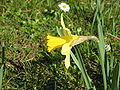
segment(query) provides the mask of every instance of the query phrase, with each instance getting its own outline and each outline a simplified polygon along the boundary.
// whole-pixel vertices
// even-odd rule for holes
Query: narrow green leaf
[[[112,82],[112,89],[110,90],[119,90],[120,78],[120,63],[118,62],[115,67],[113,71]]]
[[[58,32],[59,36],[63,36],[62,30],[56,26],[57,34]]]
[[[107,60],[105,60],[105,48],[104,39],[103,30],[102,23],[100,19],[99,15],[97,15],[98,27],[99,43],[98,42],[99,47],[100,57],[100,62],[102,69],[103,78],[104,84],[104,90],[107,90],[107,76],[106,78],[107,74],[106,76],[107,72]]]
[[[2,43],[2,64],[6,63],[5,62],[5,46],[3,41]]]
[[[91,89],[96,90],[94,86],[93,88],[93,84],[92,81],[89,76],[86,69],[83,61],[80,53],[77,49],[75,49],[76,55],[77,53],[77,59],[71,50],[71,56],[73,60],[80,70],[84,79],[85,82],[88,90]]]
[[[3,72],[3,64],[0,69],[0,90],[2,89],[2,84]]]
[[[91,32],[92,34],[92,30],[94,26],[97,15],[98,11],[98,9],[96,9],[93,20],[91,28]]]
[[[75,56],[71,50],[71,56],[73,60],[80,70],[81,72],[81,68],[80,65],[82,64],[80,64]]]

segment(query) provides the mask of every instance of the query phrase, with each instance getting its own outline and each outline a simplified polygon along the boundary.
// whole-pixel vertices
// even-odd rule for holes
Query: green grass
[[[2,88],[5,89],[30,89],[32,88],[36,90],[43,89],[52,89],[50,90],[57,89],[76,89],[85,88],[85,84],[81,75],[81,73],[71,58],[71,66],[67,71],[64,65],[64,57],[60,53],[60,48],[52,52],[51,53],[47,52],[46,39],[46,35],[49,33],[58,36],[57,29],[61,28],[60,17],[61,11],[58,6],[61,2],[61,0],[1,0],[0,3],[0,45],[1,43],[0,50],[0,54],[2,55],[2,41],[5,43],[5,69],[3,73]],[[105,40],[99,46],[99,48],[103,47],[103,43],[110,44],[112,48],[111,52],[106,52],[107,60],[110,61],[110,65],[109,70],[113,70],[119,66],[117,63],[120,57],[120,36],[119,38],[120,32],[120,14],[119,10],[120,10],[119,0],[115,0],[107,1],[103,2],[105,3],[104,7],[100,8],[101,11],[97,12],[95,1],[81,0],[75,1],[77,0],[68,0],[66,1],[70,6],[70,11],[64,14],[64,18],[66,27],[70,29],[73,34],[84,35],[88,35],[86,36],[92,35],[97,36],[101,41]],[[101,64],[99,57],[101,50],[99,54],[98,43],[90,41],[86,41],[78,46],[80,51],[89,75],[92,80],[97,88],[100,88],[100,90],[103,90],[104,86],[103,82]],[[98,28],[101,29],[101,25],[104,37],[103,39],[99,37]],[[2,68],[2,57],[0,55],[0,73]],[[102,14],[98,19],[98,13],[102,12]],[[80,33],[77,31],[81,29]],[[112,75],[117,78],[118,76]],[[74,49],[71,51],[75,52]],[[1,84],[1,78],[0,81]]]

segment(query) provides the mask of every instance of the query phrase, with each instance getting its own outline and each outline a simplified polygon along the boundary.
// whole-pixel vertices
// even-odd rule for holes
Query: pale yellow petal
[[[70,51],[72,47],[71,45],[70,47],[70,43],[67,43],[62,46],[61,54],[64,55],[68,55],[66,54],[70,53]]]
[[[70,65],[70,54],[69,52],[66,56],[65,61],[65,67],[68,69]]]
[[[71,48],[70,43],[67,43],[62,46],[61,54],[66,56],[65,61],[65,68],[66,66],[67,70],[70,65],[70,53],[72,46]]]
[[[77,45],[87,40],[94,40],[99,41],[97,37],[93,36],[79,36],[79,37],[73,40],[72,45],[73,46]]]

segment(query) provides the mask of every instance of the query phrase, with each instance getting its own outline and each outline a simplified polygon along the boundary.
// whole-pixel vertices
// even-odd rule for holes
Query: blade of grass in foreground
[[[103,33],[104,21],[103,13],[104,7],[104,0],[96,0],[97,2],[97,8],[95,9],[98,9],[97,15],[96,19],[97,17],[98,26],[97,24],[98,31],[99,41],[98,45],[99,45],[100,61],[101,66],[102,70],[103,79],[104,85],[104,90],[107,90],[107,69],[109,69],[109,67],[107,65],[108,63],[105,58],[105,50],[104,37]]]
[[[89,88],[90,90],[90,84],[88,78],[87,78],[85,73],[82,67],[81,62],[79,62],[71,50],[71,56],[73,60],[78,67],[82,73],[84,79],[88,90]]]
[[[3,75],[4,67],[5,63],[4,65],[5,59],[5,53],[4,46],[5,46],[3,41],[2,46],[2,64],[0,70],[0,90],[2,89],[2,83]]]
[[[0,69],[0,90],[2,89],[2,84],[3,72],[3,64]]]
[[[95,87],[93,87],[92,81],[89,76],[87,72],[86,71],[86,70],[83,60],[81,56],[81,54],[77,48],[74,48],[77,56],[77,59],[76,57],[71,50],[71,56],[73,60],[80,70],[84,79],[85,82],[88,90],[91,89],[96,90]]]
[[[120,63],[118,62],[115,67],[113,71],[112,80],[112,90],[119,90],[119,86],[120,78]]]
[[[107,65],[107,61],[105,64],[105,49],[104,45],[105,47],[104,41],[104,37],[102,29],[102,26],[99,16],[97,16],[98,24],[98,29],[99,41],[98,45],[99,45],[100,59],[100,63],[102,68],[103,79],[104,83],[104,90],[107,90],[107,83],[106,74],[105,65]]]

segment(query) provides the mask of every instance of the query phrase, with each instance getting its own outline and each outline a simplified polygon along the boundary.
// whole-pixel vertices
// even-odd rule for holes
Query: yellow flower
[[[63,28],[63,32],[64,36],[57,37],[49,35],[47,36],[47,40],[48,52],[52,52],[51,51],[56,49],[62,47],[61,54],[66,56],[65,61],[65,68],[66,66],[67,70],[70,65],[70,54],[72,47],[81,43],[85,41],[86,40],[97,40],[98,41],[97,37],[93,36],[82,36],[72,35],[69,29],[65,27],[65,25],[63,19],[63,14],[61,14],[61,24]]]
[[[67,69],[70,65],[70,52],[72,48],[72,46],[78,45],[79,44],[85,41],[86,40],[94,39],[92,40],[98,39],[94,36],[76,36],[78,35],[65,36],[57,37],[49,35],[47,37],[48,42],[47,40],[48,51],[51,52],[51,51],[56,49],[62,47],[61,54],[66,56],[65,61],[65,66]]]
[[[69,36],[66,36],[57,37],[49,35],[48,35],[47,37],[48,41],[47,46],[48,46],[48,50],[49,52],[57,48],[62,47],[61,53],[62,55],[66,55],[65,61],[65,65],[67,69],[70,65],[70,53],[72,46],[72,42],[80,36],[73,35]]]

